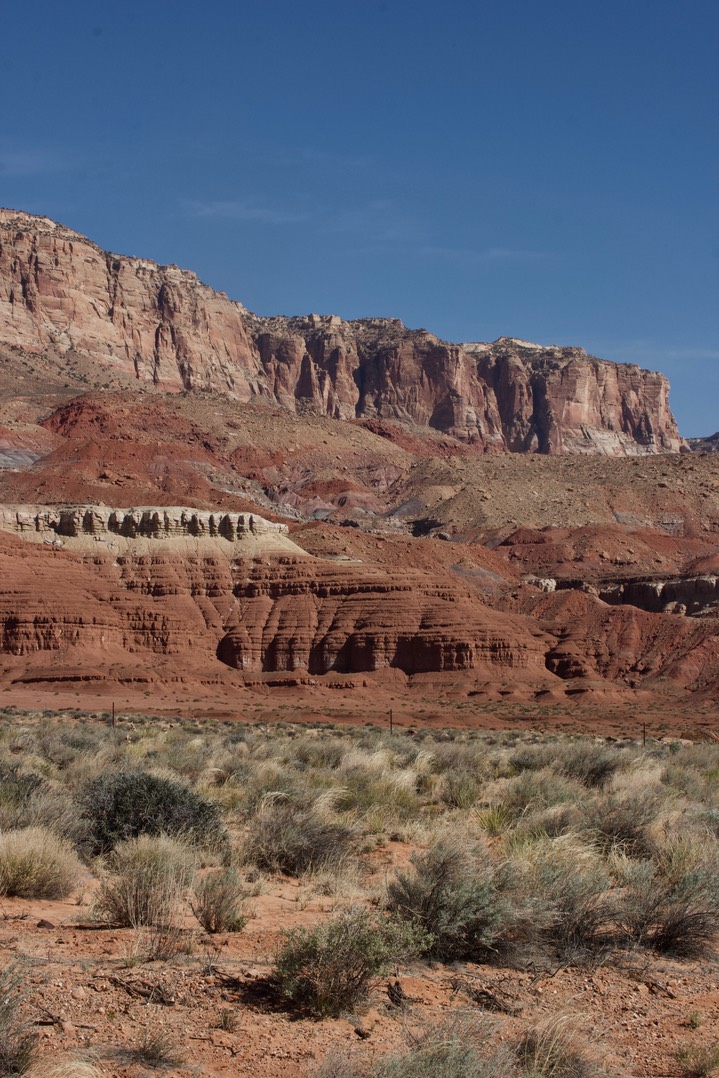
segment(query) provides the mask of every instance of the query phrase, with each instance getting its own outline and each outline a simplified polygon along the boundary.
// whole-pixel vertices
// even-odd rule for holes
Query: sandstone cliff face
[[[71,350],[92,356],[100,385],[103,370],[121,371],[164,390],[210,388],[244,401],[257,396],[292,411],[320,414],[339,419],[395,420],[439,430],[481,451],[505,451],[631,455],[678,450],[683,444],[668,406],[668,382],[659,374],[595,359],[578,349],[545,348],[506,338],[490,344],[447,344],[425,331],[407,331],[398,320],[370,318],[347,323],[336,317],[258,318],[179,268],[108,254],[77,233],[44,218],[0,210],[0,341],[33,354],[64,354]]]
[[[254,381],[255,355],[245,330],[244,309],[201,283],[194,274],[173,266],[161,267],[152,262],[108,254],[84,237],[50,220],[0,209],[0,339],[31,353],[75,350],[90,354],[99,364],[119,369],[167,390],[180,390],[192,386],[229,392],[246,400],[258,390]]]
[[[560,453],[598,453],[608,455],[661,451],[677,452],[682,444],[669,408],[667,380],[661,374],[644,370],[634,365],[618,365],[599,360],[576,348],[542,348],[520,341],[501,339],[491,345],[466,345],[467,351],[478,358],[478,368],[495,393],[501,415],[503,432],[509,449],[521,452]]]

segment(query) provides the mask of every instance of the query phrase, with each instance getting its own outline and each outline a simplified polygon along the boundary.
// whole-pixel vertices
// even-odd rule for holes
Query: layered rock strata
[[[302,670],[312,674],[368,672],[391,667],[406,674],[481,671],[498,676],[511,670],[529,679],[544,678],[544,641],[517,617],[485,608],[463,583],[411,569],[400,580],[377,568],[253,550],[205,545],[190,553],[169,541],[147,548],[138,534],[119,554],[99,545],[89,553],[75,548],[24,542],[18,535],[0,531],[0,657],[21,657],[24,678],[55,654],[66,678],[71,670],[101,670],[109,678],[111,661],[132,666],[133,676],[156,677],[155,657],[159,655],[176,676],[216,677],[231,669],[243,674]],[[69,531],[88,517],[56,515]]]
[[[396,319],[366,319],[347,323],[336,316],[259,318],[177,267],[109,254],[75,232],[48,219],[0,209],[0,341],[31,355],[79,353],[93,358],[100,384],[103,370],[120,372],[165,390],[210,389],[244,401],[258,397],[296,412],[307,411],[340,419],[394,420],[439,430],[482,451],[635,455],[679,450],[683,445],[668,405],[668,382],[661,374],[595,359],[578,348],[544,347],[505,337],[491,344],[450,344],[423,330],[409,331]]]
[[[221,661],[243,671],[291,670],[302,669],[314,674],[372,672],[388,666],[408,674],[482,671],[496,675],[511,670],[544,677],[543,650],[517,618],[484,607],[465,588],[451,580],[437,584],[428,575],[408,570],[400,581],[366,568],[309,564],[253,568],[244,579],[237,579],[233,591],[236,603],[216,652]]]

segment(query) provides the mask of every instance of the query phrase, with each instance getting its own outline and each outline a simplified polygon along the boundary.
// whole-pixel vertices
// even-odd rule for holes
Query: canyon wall
[[[163,390],[210,389],[244,401],[259,397],[294,412],[308,412],[344,419],[389,420],[439,430],[480,451],[631,455],[678,451],[683,445],[668,404],[668,382],[661,374],[596,359],[578,348],[545,347],[505,337],[491,344],[450,344],[423,330],[410,331],[395,319],[363,319],[347,323],[336,316],[259,318],[200,282],[194,273],[140,259],[109,254],[79,234],[48,219],[0,209],[0,343],[21,350],[25,356],[77,353],[92,357],[98,385],[106,372],[119,372]]]

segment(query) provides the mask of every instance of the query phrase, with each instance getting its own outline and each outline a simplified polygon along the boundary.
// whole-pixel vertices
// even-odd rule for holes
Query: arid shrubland
[[[74,885],[84,870],[100,874],[99,911],[113,922],[140,926],[163,920],[170,905],[192,903],[204,928],[217,934],[243,922],[247,872],[299,877],[298,903],[325,895],[336,912],[348,903],[373,902],[399,922],[423,933],[424,954],[436,960],[525,963],[541,957],[567,963],[609,958],[618,948],[643,948],[679,957],[712,953],[719,924],[719,792],[719,746],[615,743],[594,738],[520,732],[420,731],[411,736],[364,727],[354,728],[151,720],[138,715],[117,725],[10,714],[0,724],[0,886],[8,894],[60,892],[65,885],[47,876],[52,856]],[[400,841],[406,868],[377,877],[377,848]],[[193,884],[186,860],[204,867]]]

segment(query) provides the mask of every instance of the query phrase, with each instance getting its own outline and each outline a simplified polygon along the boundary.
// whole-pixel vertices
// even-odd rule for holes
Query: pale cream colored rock
[[[289,539],[289,528],[284,524],[271,522],[256,514],[201,510],[185,507],[147,507],[117,508],[94,505],[62,506],[0,505],[0,530],[12,532],[27,540],[70,549],[92,549],[97,542],[106,544],[108,549],[118,551],[131,547],[135,553],[165,544],[190,548],[205,544],[230,550],[236,548],[309,556]]]

